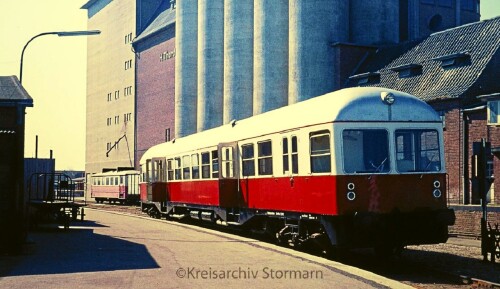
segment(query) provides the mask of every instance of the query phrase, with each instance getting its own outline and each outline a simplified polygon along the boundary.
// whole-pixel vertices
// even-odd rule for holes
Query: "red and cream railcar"
[[[118,202],[122,204],[126,202],[130,203],[139,201],[139,194],[140,172],[132,170],[128,170],[124,171],[112,171],[90,175],[90,185],[91,197],[94,198],[97,203],[102,203],[105,201],[112,203]]]
[[[454,223],[454,212],[447,208],[442,125],[439,115],[424,102],[411,95],[383,88],[349,88],[321,96],[216,128],[161,144],[149,149],[140,160],[144,183],[140,185],[142,206],[153,215],[180,215],[231,224],[258,227],[268,231],[283,241],[299,243],[309,240],[322,240],[339,247],[375,247],[388,249],[401,248],[406,245],[445,242],[448,236],[447,226]]]

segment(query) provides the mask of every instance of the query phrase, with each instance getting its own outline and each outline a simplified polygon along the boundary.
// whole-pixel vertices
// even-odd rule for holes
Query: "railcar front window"
[[[342,134],[343,142],[343,151],[344,171],[347,173],[385,173],[390,171],[388,133],[386,130],[378,129],[354,129],[352,130],[344,130]]]
[[[331,171],[331,164],[330,141],[330,133],[322,131],[324,132],[318,132],[310,134],[310,147],[311,169],[311,173],[323,173]]]
[[[396,130],[396,156],[397,170],[400,172],[436,172],[441,170],[441,161],[440,157],[438,132],[435,130]]]

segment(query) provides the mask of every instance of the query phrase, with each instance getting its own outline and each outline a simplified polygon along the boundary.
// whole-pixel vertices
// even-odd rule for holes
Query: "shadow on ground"
[[[72,228],[65,230],[61,229],[56,226],[39,228],[29,234],[29,243],[25,254],[18,256],[0,256],[0,277],[29,275],[74,273],[122,270],[149,269],[160,267],[144,245],[117,238],[94,233],[93,227],[101,227],[103,226],[89,221],[72,223]]]

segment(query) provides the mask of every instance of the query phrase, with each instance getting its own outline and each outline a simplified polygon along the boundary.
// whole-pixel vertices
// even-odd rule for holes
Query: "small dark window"
[[[286,174],[289,170],[289,157],[288,142],[288,138],[286,137],[285,136],[282,140],[282,145],[283,155],[282,160],[283,158],[283,173]]]
[[[291,159],[292,157],[292,173],[294,174],[298,174],[298,151],[297,138],[296,136],[292,136],[291,140],[292,144]]]
[[[439,14],[435,14],[437,15],[432,16],[430,20],[429,19],[428,27],[431,31],[435,32],[441,30],[442,28],[442,16]]]

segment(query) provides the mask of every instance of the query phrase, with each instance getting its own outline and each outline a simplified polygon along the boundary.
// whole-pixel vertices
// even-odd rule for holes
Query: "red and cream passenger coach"
[[[380,88],[350,88],[331,93],[212,129],[155,146],[148,150],[141,159],[141,168],[144,182],[140,185],[142,209],[155,216],[184,216],[203,220],[264,230],[276,236],[279,241],[297,244],[309,241],[340,247],[371,247],[387,250],[398,249],[410,244],[423,244],[445,242],[448,236],[447,226],[454,223],[454,212],[447,208],[442,125],[440,117],[429,105],[413,96],[397,91]]]

